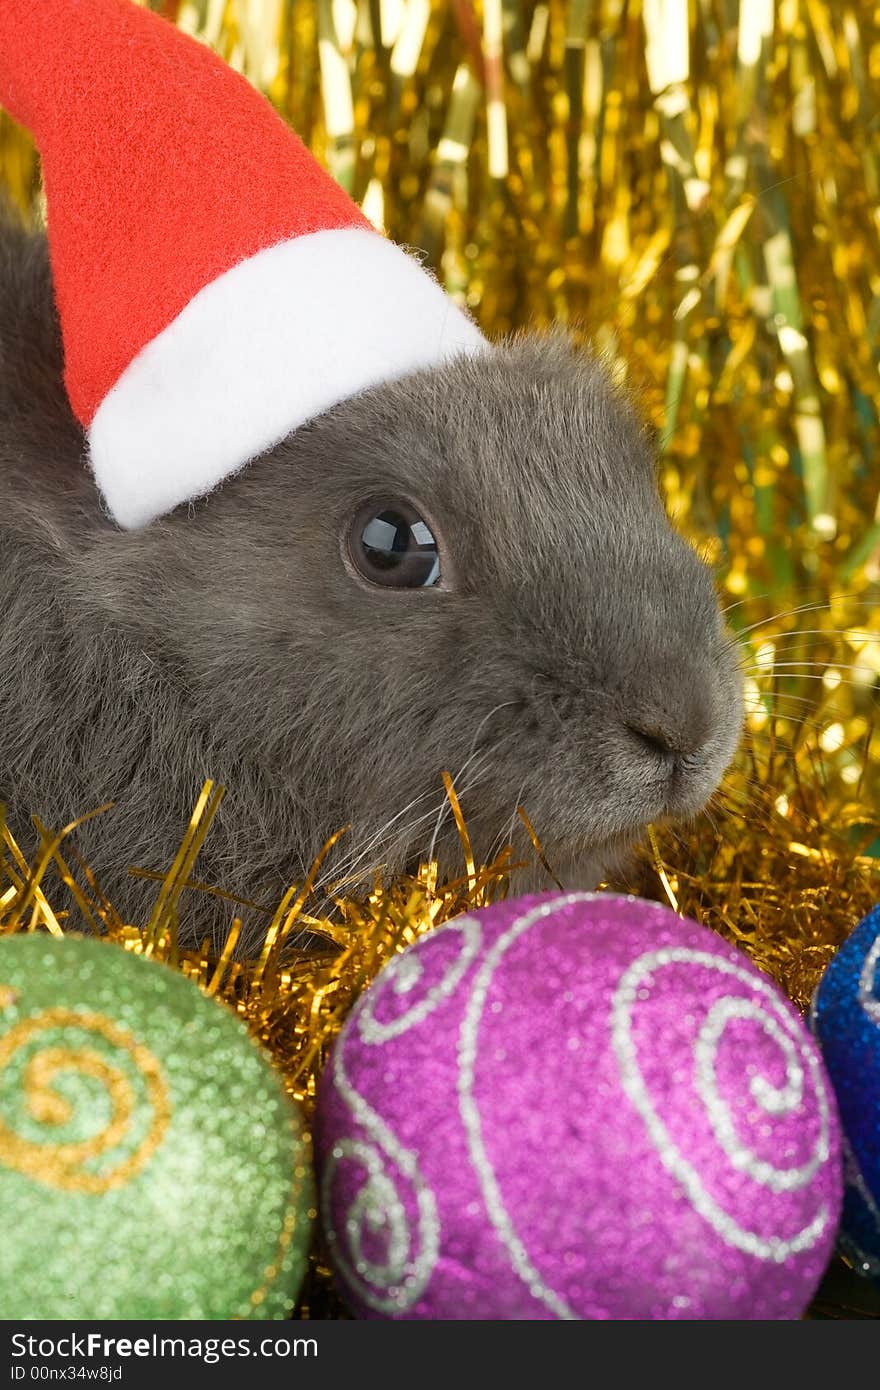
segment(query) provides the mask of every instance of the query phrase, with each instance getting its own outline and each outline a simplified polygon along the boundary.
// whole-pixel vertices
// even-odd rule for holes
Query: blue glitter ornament
[[[811,1019],[835,1090],[843,1129],[846,1187],[840,1239],[843,1250],[860,1272],[880,1282],[880,905],[864,919],[827,967],[814,997]]]

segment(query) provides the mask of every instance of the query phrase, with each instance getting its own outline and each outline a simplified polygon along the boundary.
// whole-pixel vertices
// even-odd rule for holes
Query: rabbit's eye
[[[440,562],[438,546],[432,531],[414,506],[407,501],[399,499],[387,502],[373,502],[363,505],[356,514],[349,535],[349,552],[355,568],[368,581],[379,586],[401,588],[434,587],[440,580]]]

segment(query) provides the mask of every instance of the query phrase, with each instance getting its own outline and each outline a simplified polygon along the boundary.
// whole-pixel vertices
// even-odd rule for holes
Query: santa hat
[[[130,0],[0,0],[0,104],[33,132],[42,157],[53,277],[64,342],[66,386],[73,409],[87,431],[91,464],[108,508],[121,527],[135,527],[205,493],[302,424],[353,394],[487,345],[479,332],[419,263],[377,232],[260,94],[205,47]]]

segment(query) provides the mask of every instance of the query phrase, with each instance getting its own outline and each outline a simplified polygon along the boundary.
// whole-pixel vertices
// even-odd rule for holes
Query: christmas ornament
[[[862,1272],[880,1280],[880,908],[874,908],[830,962],[816,991],[811,1017],[836,1094],[843,1134],[845,1187],[841,1242],[853,1265]]]
[[[130,0],[8,0],[0,14],[0,104],[33,133],[42,156],[52,265],[65,348],[67,391],[88,436],[91,464],[110,511],[122,527],[139,527],[182,502],[200,497],[306,421],[362,390],[485,345],[479,332],[418,263],[380,235],[259,93],[204,46]]]
[[[277,1076],[237,1019],[178,972],[95,939],[23,934],[0,938],[0,1213],[4,1234],[0,1249],[0,1306],[10,1319],[171,1319],[282,1318],[290,1312],[305,1266],[312,1179],[300,1121]]]
[[[397,957],[357,1005],[325,1068],[319,1090],[317,1124],[322,1214],[337,1277],[355,1308],[369,1318],[779,1318],[800,1317],[826,1265],[837,1225],[841,1184],[837,1121],[819,1052],[792,1006],[740,954],[703,929],[656,904],[630,897],[573,893],[503,902],[457,919]]]

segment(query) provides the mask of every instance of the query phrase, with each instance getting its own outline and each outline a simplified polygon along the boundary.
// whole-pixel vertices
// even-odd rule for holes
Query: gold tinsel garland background
[[[736,941],[804,1007],[829,957],[880,894],[880,737],[874,738],[880,651],[880,8],[866,0],[375,0],[156,0],[150,5],[220,52],[270,98],[375,222],[399,242],[420,248],[490,336],[558,321],[602,345],[656,427],[663,489],[676,522],[717,567],[719,587],[743,646],[749,707],[745,745],[708,813],[691,826],[653,829],[627,887],[664,900]],[[258,961],[236,959],[234,926],[221,960],[175,948],[177,911],[220,792],[207,785],[174,866],[146,866],[162,883],[151,923],[122,923],[75,856],[75,840],[46,836],[41,861],[28,866],[4,830],[0,882],[0,930],[62,929],[69,892],[103,931],[133,949],[169,958],[237,1008],[277,1059],[293,1092],[308,1106],[326,1050],[351,1003],[391,955],[437,922],[507,891],[507,859],[491,867],[469,864],[464,824],[461,881],[439,885],[430,864],[413,880],[381,885],[366,903],[340,898],[332,919],[309,916],[308,884],[294,886],[269,929]],[[28,137],[0,115],[0,173],[17,204],[36,219],[42,215],[38,163]],[[838,1270],[815,1308],[829,1316],[879,1311],[867,1285],[855,1292]],[[295,920],[326,946],[299,963],[281,952]],[[317,1255],[305,1308],[326,1314],[329,1283]]]

